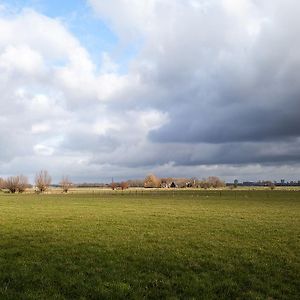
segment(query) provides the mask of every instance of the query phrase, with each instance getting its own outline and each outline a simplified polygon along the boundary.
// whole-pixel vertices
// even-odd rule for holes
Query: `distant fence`
[[[73,188],[69,189],[68,193],[63,193],[62,188],[51,188],[43,194],[52,195],[79,195],[88,194],[91,196],[100,197],[102,198],[120,196],[136,198],[140,197],[158,198],[164,196],[166,196],[170,198],[175,197],[198,198],[220,197],[233,199],[242,198],[253,198],[259,195],[268,198],[270,198],[276,195],[276,197],[283,193],[292,192],[296,192],[300,194],[300,188],[283,188],[272,190],[268,188],[253,188],[233,189],[224,188],[216,189],[201,189],[187,188],[181,189],[177,188],[171,189],[165,189],[161,188],[157,189],[147,188],[131,188],[124,190],[115,190],[99,188]],[[34,194],[36,193],[33,189],[29,189],[23,193],[26,194]]]

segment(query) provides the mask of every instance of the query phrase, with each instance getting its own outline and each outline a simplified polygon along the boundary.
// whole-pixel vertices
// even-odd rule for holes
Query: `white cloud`
[[[36,155],[49,156],[50,156],[54,153],[54,149],[51,147],[45,145],[39,144],[38,144],[34,146],[34,151]]]
[[[122,37],[131,39],[142,33],[146,31],[151,31],[155,20],[154,11],[159,0],[138,1],[140,0],[117,0],[107,1],[89,0],[90,3],[100,15],[103,19],[108,21],[116,31],[122,35]]]
[[[157,128],[162,121],[162,113],[153,110],[145,113],[141,111],[134,113],[131,107],[123,112],[117,107],[124,104],[121,98],[122,92],[127,91],[139,83],[135,75],[118,75],[118,65],[110,58],[109,54],[104,53],[102,67],[98,75],[95,67],[86,50],[82,47],[77,39],[58,21],[39,14],[31,10],[26,10],[18,14],[0,17],[0,88],[2,92],[0,117],[1,127],[0,132],[2,136],[7,136],[5,148],[0,148],[0,159],[2,167],[13,174],[14,170],[20,170],[16,166],[16,162],[23,158],[34,163],[26,165],[31,176],[39,168],[46,166],[53,170],[59,170],[63,168],[60,157],[72,162],[81,167],[87,166],[90,158],[128,141],[143,138],[152,128]],[[136,121],[131,120],[136,114]],[[68,163],[68,169],[72,169]],[[14,132],[12,136],[9,132]]]
[[[23,73],[28,76],[29,75],[36,74],[41,72],[43,68],[43,59],[39,53],[31,49],[26,45],[22,45],[15,47],[10,45],[5,48],[0,57],[0,67],[3,71],[8,73],[11,72],[19,72]]]
[[[36,123],[38,124],[33,124],[31,130],[33,134],[47,133],[48,132],[51,130],[50,125],[46,123]]]

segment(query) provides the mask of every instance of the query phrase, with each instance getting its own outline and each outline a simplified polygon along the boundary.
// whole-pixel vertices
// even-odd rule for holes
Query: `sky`
[[[300,180],[300,17],[300,2],[296,0],[77,0],[69,1],[51,0],[0,0],[0,177],[23,174],[33,180],[37,171],[47,169],[56,183],[64,175],[68,175],[73,182],[110,182],[112,177],[116,180],[143,178],[151,172],[161,177],[205,177],[215,175],[227,181],[240,180]]]

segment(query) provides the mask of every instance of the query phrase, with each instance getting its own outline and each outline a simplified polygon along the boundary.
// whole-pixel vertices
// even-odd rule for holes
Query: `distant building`
[[[178,186],[174,181],[170,184],[170,188],[177,188]]]

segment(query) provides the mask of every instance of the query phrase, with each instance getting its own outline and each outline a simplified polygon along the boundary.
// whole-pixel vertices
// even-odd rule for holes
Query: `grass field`
[[[60,195],[20,195],[0,194],[0,299],[206,299],[300,299],[300,191],[270,191],[198,191],[159,192],[139,194],[127,193],[103,194],[99,193]]]

